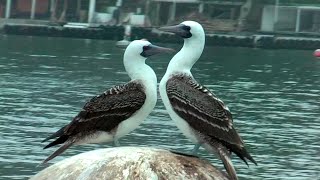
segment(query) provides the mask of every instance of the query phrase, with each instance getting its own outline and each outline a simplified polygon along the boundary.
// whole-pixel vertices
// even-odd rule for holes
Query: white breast
[[[152,79],[144,82],[145,86],[146,99],[145,102],[141,108],[132,116],[126,120],[120,123],[118,127],[114,139],[118,139],[134,130],[135,129],[144,121],[154,108],[156,104],[157,98],[157,84],[156,79]]]

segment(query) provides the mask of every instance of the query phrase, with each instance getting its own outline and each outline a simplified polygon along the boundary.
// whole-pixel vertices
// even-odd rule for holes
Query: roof
[[[320,7],[318,6],[319,7],[315,6],[298,6],[299,9],[308,10],[320,10]]]
[[[278,8],[285,9],[285,8],[290,9],[296,9],[307,10],[320,11],[320,7],[318,6],[278,6]],[[264,7],[276,7],[273,5],[267,5]]]
[[[235,0],[229,1],[213,0],[207,1],[209,0],[154,0],[152,1],[159,2],[168,2],[185,3],[203,3],[208,4],[221,5],[238,6],[243,5],[244,3],[244,2],[237,0],[239,1],[233,1]]]
[[[184,3],[200,3],[200,0],[154,0],[152,1],[165,2],[169,2]]]

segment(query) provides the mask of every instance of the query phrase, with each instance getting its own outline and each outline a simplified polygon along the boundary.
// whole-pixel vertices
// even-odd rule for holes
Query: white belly
[[[76,144],[78,145],[83,144],[102,143],[105,142],[109,142],[113,141],[113,135],[110,133],[109,133],[102,131],[98,131],[93,134],[89,135],[75,143]]]
[[[141,108],[138,112],[131,117],[124,121],[119,124],[114,138],[117,139],[118,139],[124,136],[132,131],[137,128],[148,115],[151,111],[147,111],[143,112],[145,108]]]
[[[150,85],[146,90],[146,100],[143,106],[132,116],[126,120],[120,123],[118,127],[114,138],[117,139],[118,139],[129,133],[135,129],[144,121],[154,108],[156,104],[157,98],[157,93],[156,84],[153,86]]]
[[[199,143],[199,139],[190,126],[187,122],[175,113],[170,103],[169,99],[167,95],[166,88],[167,79],[166,76],[164,76],[160,83],[159,88],[160,94],[165,107],[169,115],[176,125],[184,135],[188,138],[194,143],[196,144]]]

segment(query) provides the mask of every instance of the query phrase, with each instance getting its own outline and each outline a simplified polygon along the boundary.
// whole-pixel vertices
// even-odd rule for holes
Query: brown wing
[[[74,143],[76,137],[85,136],[97,131],[105,131],[109,132],[114,129],[123,121],[127,119],[139,110],[143,105],[145,101],[146,97],[143,86],[137,81],[132,81],[127,84],[113,87],[102,94],[93,98],[88,102],[84,106],[82,111],[72,120],[72,122],[62,128],[44,140],[43,142],[54,138],[59,137],[58,138],[44,147],[44,149],[49,148],[58,144],[65,144],[46,159],[42,162],[45,163],[62,153]]]
[[[131,116],[138,110],[142,107],[145,101],[146,97],[143,86],[137,81],[134,81],[124,85],[116,86],[106,91],[102,94],[98,96],[94,97],[88,102],[84,106],[82,111],[75,117],[71,123],[64,128],[64,135],[73,135],[79,133],[99,130],[104,131],[110,131],[115,128],[123,121],[127,119]]]
[[[174,76],[173,76],[167,81],[166,88],[168,97],[171,104],[175,112],[182,118],[187,121],[190,126],[195,130],[200,133],[210,136],[218,140],[224,144],[232,144],[240,147],[243,146],[243,142],[233,126],[233,122],[231,113],[221,100],[219,99],[205,87],[197,83],[192,77],[179,74]]]

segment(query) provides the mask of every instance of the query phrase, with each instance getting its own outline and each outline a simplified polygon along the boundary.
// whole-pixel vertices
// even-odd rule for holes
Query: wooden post
[[[300,30],[300,22],[301,14],[301,10],[299,7],[297,10],[297,15],[296,20],[297,18],[296,22],[296,26],[295,31],[297,34]]]
[[[81,0],[77,0],[77,7],[76,12],[79,20],[80,20],[80,16],[81,6]]]
[[[32,0],[31,11],[30,19],[34,19],[35,17],[36,4],[36,0]]]
[[[5,17],[6,19],[10,18],[11,8],[12,1],[11,0],[7,0],[6,4],[6,8]]]
[[[175,20],[176,12],[176,3],[174,0],[172,8],[172,19],[170,20],[174,21]]]
[[[247,0],[246,3],[241,6],[240,13],[238,20],[237,31],[240,31],[246,28],[244,27],[247,27],[247,22],[249,15],[252,10],[253,4],[256,1],[252,0]]]
[[[279,6],[279,0],[276,0],[274,10],[274,17],[273,21],[274,19],[273,26],[273,31],[276,31],[277,21],[278,23]]]
[[[156,11],[156,19],[155,22],[156,20],[155,24],[157,25],[160,25],[160,14],[161,2],[157,2]]]
[[[145,3],[145,10],[144,14],[147,15],[149,15],[150,4],[150,0],[146,0]]]
[[[93,22],[94,15],[95,11],[96,0],[90,0],[89,5],[88,18],[88,22],[89,24]]]
[[[176,10],[176,3],[174,0],[171,6],[170,18],[169,16],[167,23],[169,23],[175,20]]]
[[[68,0],[64,0],[63,9],[63,10],[60,16],[59,21],[61,22],[65,22],[66,20],[66,14],[68,6]]]
[[[203,13],[204,9],[204,3],[202,1],[199,5],[198,10],[199,13]]]
[[[51,12],[50,20],[54,22],[54,21],[58,20],[56,18],[56,14],[57,0],[50,0],[50,14]]]

